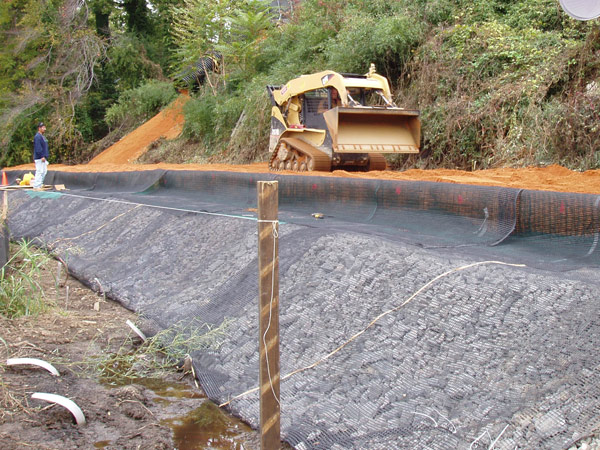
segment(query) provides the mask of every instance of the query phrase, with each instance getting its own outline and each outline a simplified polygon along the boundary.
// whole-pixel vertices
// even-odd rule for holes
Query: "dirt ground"
[[[92,159],[89,163],[90,165],[110,163],[113,164],[125,164],[133,162],[142,155],[151,143],[161,138],[168,140],[173,139],[180,135],[183,128],[183,107],[189,99],[190,96],[182,94],[168,107],[164,109],[155,116]]]
[[[4,450],[31,449],[47,450],[90,449],[196,449],[213,448],[237,450],[259,449],[260,445],[258,434],[238,420],[227,416],[205,397],[202,391],[194,385],[193,376],[177,371],[176,363],[159,378],[122,379],[108,378],[99,375],[120,371],[119,360],[113,355],[129,352],[143,343],[126,323],[128,319],[136,323],[136,316],[115,302],[104,298],[72,278],[64,282],[64,270],[57,284],[58,262],[51,259],[38,279],[49,309],[40,315],[8,319],[0,316],[0,448]],[[34,392],[53,393],[70,398],[83,410],[87,424],[77,426],[72,415],[64,407],[31,398]],[[38,358],[51,363],[61,374],[57,377],[35,365],[6,365],[7,358]]]

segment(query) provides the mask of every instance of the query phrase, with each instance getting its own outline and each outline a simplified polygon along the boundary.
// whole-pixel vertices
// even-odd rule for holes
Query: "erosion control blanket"
[[[496,245],[506,229],[490,223],[494,238],[478,244],[486,218],[466,220],[477,233],[467,242],[433,246],[435,240],[423,239],[416,243],[396,224],[392,234],[385,225],[363,220],[358,226],[311,217],[308,211],[334,214],[339,205],[329,211],[318,205],[284,205],[278,234],[280,257],[281,422],[283,438],[298,449],[465,449],[564,448],[593,430],[599,420],[600,343],[598,270],[594,264],[579,264],[568,271],[551,265],[552,257],[518,253],[516,244]],[[90,185],[66,192],[9,192],[9,226],[12,239],[33,238],[63,258],[75,276],[142,315],[155,330],[173,327],[189,332],[222,326],[226,337],[192,352],[197,375],[208,395],[255,427],[259,419],[258,384],[258,291],[257,226],[251,197],[233,199],[204,191],[187,189],[190,208],[174,190],[172,202],[157,182],[135,193],[102,192]],[[515,205],[504,197],[488,207],[488,218],[498,204]],[[435,229],[435,215],[427,215],[428,227]],[[390,217],[381,204],[375,213]],[[514,215],[505,223],[520,226]],[[444,223],[448,211],[440,211],[440,223]]]

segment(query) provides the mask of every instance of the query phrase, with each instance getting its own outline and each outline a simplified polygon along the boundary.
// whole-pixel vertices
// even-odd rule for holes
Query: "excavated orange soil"
[[[183,110],[183,106],[189,99],[189,95],[181,94],[174,102],[155,116],[92,159],[88,164],[92,165],[109,163],[114,164],[125,164],[132,163],[143,154],[151,143],[161,138],[169,140],[178,137],[182,130],[184,121]]]
[[[583,172],[575,172],[560,166],[554,165],[542,168],[509,168],[482,170],[470,172],[444,169],[432,170],[422,170],[414,169],[401,172],[387,171],[357,172],[336,171],[329,173],[319,173],[311,172],[306,175],[317,176],[350,177],[442,182],[555,191],[581,193],[600,194],[600,169]],[[208,165],[190,164],[157,164],[147,165],[132,163],[147,150],[149,144],[162,136],[170,140],[179,135],[183,126],[182,108],[189,97],[183,93],[173,104],[93,159],[89,164],[76,166],[52,165],[48,169],[57,171],[86,172],[138,171],[155,169],[176,170],[221,171],[264,173],[268,172],[267,163],[260,163],[241,165],[212,164]],[[35,170],[33,164],[15,167],[15,169]],[[298,174],[284,171],[280,174]]]

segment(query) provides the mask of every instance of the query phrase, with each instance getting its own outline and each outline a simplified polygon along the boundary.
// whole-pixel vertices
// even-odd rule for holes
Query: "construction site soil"
[[[125,374],[124,361],[116,355],[127,355],[140,346],[141,341],[126,324],[127,319],[136,322],[136,315],[116,302],[108,300],[71,277],[65,281],[64,274],[57,276],[56,262],[49,260],[35,280],[43,294],[48,310],[38,315],[10,319],[0,316],[0,445],[3,450],[35,449],[40,450],[101,449],[202,449],[207,447],[234,450],[259,448],[257,434],[239,420],[225,416],[195,385],[190,374],[185,375],[174,365],[155,378],[111,378],[108,374]],[[77,425],[68,411],[63,407],[30,398],[36,392],[59,394],[75,401],[85,415],[86,425]],[[4,365],[8,358],[36,358],[52,363],[61,374],[57,377],[39,367],[31,365]],[[138,358],[152,358],[151,353],[139,352]],[[204,418],[200,424],[194,422],[199,414]]]
[[[369,178],[391,180],[416,181],[423,181],[490,186],[577,193],[600,194],[600,170],[591,170],[583,172],[573,171],[557,165],[545,167],[508,168],[482,170],[470,172],[466,171],[446,169],[427,170],[413,169],[402,171],[347,172],[338,170],[330,173],[326,172],[310,172],[310,176]],[[259,163],[239,165],[217,164],[116,164],[106,163],[69,166],[65,165],[50,165],[48,170],[71,172],[112,172],[153,170],[158,169],[173,170],[222,171],[230,172],[263,173],[268,172],[267,163]],[[29,164],[10,168],[17,170],[34,170],[33,164]],[[294,172],[280,171],[281,175],[299,175]]]

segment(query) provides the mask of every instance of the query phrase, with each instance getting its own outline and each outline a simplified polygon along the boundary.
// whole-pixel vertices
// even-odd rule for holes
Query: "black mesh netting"
[[[574,440],[589,433],[598,424],[600,356],[596,350],[600,340],[597,234],[599,197],[443,184],[242,174],[155,171],[150,173],[88,175],[54,173],[51,181],[72,188],[63,192],[9,192],[9,226],[13,238],[34,238],[62,256],[75,276],[143,315],[154,329],[226,325],[226,336],[218,345],[192,352],[200,382],[211,399],[220,404],[258,385],[258,316],[256,180],[278,178],[280,202],[280,264],[281,402],[282,437],[298,449],[458,449],[566,448]],[[259,415],[258,394],[254,392],[233,400],[227,407],[256,428]],[[321,360],[385,312],[379,320],[358,337],[313,368],[286,375]],[[500,264],[493,259],[520,265]]]

